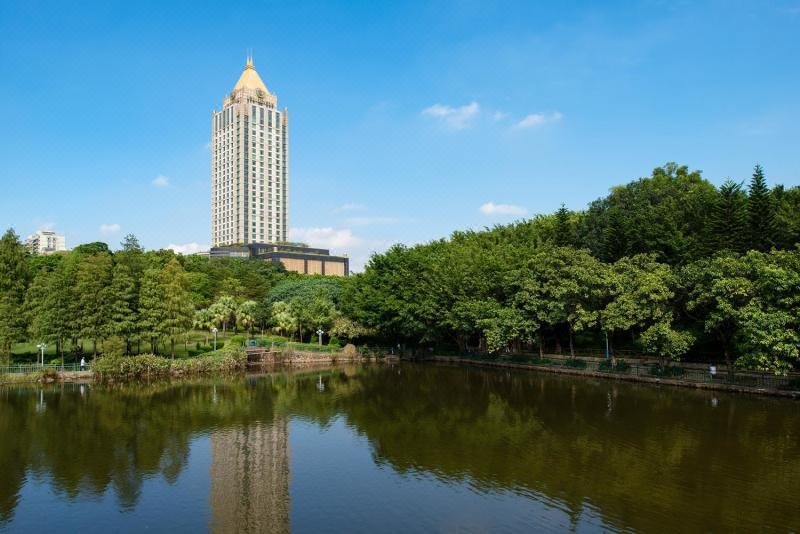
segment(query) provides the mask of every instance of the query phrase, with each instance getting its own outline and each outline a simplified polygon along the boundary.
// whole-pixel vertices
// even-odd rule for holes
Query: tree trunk
[[[539,355],[540,359],[544,357],[544,352],[543,339],[541,335],[539,335],[538,338]]]
[[[171,359],[174,360],[175,358],[175,340],[174,338],[170,338],[171,348]]]
[[[95,339],[93,339],[93,357],[94,359],[97,355],[97,340]]]
[[[568,328],[569,332],[569,340],[570,354],[572,359],[576,358],[575,357],[574,349],[573,336],[573,329],[571,323]]]
[[[616,357],[613,348],[613,342],[612,336],[608,336],[608,349],[611,359],[611,363],[614,368],[616,367],[617,363]]]

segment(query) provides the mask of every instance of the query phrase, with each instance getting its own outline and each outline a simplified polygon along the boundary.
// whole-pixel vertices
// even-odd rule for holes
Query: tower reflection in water
[[[286,418],[277,417],[269,424],[257,424],[212,432],[211,439],[211,530],[218,533],[249,532],[263,532],[280,533],[289,532],[289,512],[290,508],[289,481],[288,424]]]

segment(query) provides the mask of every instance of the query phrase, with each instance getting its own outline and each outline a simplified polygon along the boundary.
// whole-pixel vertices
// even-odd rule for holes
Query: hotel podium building
[[[327,250],[310,248],[297,244],[287,243],[289,219],[289,121],[287,109],[279,110],[276,95],[270,92],[255,69],[252,57],[248,57],[243,71],[230,94],[224,97],[222,109],[212,113],[211,226],[211,244],[210,257],[246,257],[282,263],[287,270],[308,274],[347,276],[349,272],[349,259],[345,256],[331,256]]]

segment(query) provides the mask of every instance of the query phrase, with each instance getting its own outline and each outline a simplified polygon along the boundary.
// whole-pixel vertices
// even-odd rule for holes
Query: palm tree
[[[239,324],[248,331],[248,334],[252,336],[252,327],[255,323],[256,319],[256,311],[258,304],[254,301],[250,300],[242,303],[237,307],[235,314],[237,324]]]
[[[210,309],[203,309],[196,311],[193,323],[193,327],[205,331],[205,345],[209,345],[209,334],[216,324],[213,314]]]

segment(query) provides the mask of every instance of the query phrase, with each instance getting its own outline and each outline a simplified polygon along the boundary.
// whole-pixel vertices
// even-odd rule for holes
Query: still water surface
[[[229,379],[119,386],[65,384],[42,389],[33,387],[0,388],[0,532],[91,531],[274,532],[627,531],[800,531],[800,403],[542,374],[426,365],[395,365],[275,373]]]

